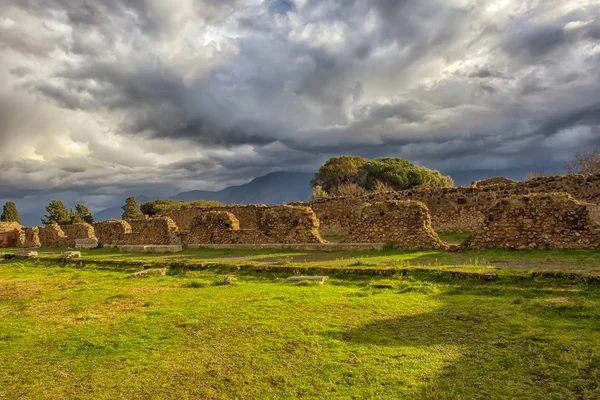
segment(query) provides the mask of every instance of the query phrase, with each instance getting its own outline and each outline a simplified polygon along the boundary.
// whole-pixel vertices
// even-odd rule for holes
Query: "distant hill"
[[[311,198],[312,190],[309,183],[314,174],[299,172],[289,172],[283,171],[271,173],[261,177],[256,178],[246,184],[235,186],[231,186],[219,191],[195,191],[183,192],[171,197],[172,200],[181,201],[208,200],[217,200],[227,204],[265,204],[270,205],[301,201],[307,201]]]

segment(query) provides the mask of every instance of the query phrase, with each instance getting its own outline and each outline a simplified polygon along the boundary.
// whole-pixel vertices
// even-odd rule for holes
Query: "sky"
[[[314,171],[331,155],[356,154],[369,158],[382,156],[401,157],[448,174],[463,177],[510,175],[521,179],[528,171],[560,172],[576,153],[600,147],[600,0],[501,0],[495,1],[461,0],[1,0],[0,9],[0,200],[13,200],[26,209],[53,198],[78,199],[97,211],[129,195],[168,196],[189,189],[217,190],[276,170]]]

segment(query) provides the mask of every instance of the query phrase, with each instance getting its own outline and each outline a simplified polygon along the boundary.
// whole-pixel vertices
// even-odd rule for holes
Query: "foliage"
[[[74,211],[70,210],[70,219],[72,224],[77,223],[86,223],[91,224],[95,221],[89,209],[85,205],[81,204],[77,204]]]
[[[362,186],[364,178],[363,173],[363,168],[368,161],[359,156],[345,156],[332,157],[321,166],[311,181],[311,185],[314,189],[319,185],[325,192],[329,192],[333,189],[345,183],[354,183]]]
[[[566,164],[565,168],[569,174],[600,174],[600,150],[596,150],[588,153],[578,153],[575,157],[575,161],[571,164]]]
[[[325,199],[329,197],[329,194],[319,185],[318,185],[313,188],[312,198],[313,202],[314,200],[318,200]]]
[[[374,189],[379,181],[390,186],[395,190],[403,190],[412,188],[421,185],[426,185],[432,187],[452,187],[454,183],[450,176],[442,176],[439,171],[433,170],[413,164],[406,160],[401,158],[386,158],[384,157],[375,159],[366,163],[364,167],[366,178],[366,188],[370,190]]]
[[[15,203],[10,201],[7,201],[3,207],[3,211],[1,216],[0,217],[0,221],[3,222],[15,222],[20,223],[20,220],[17,208]]]
[[[71,224],[71,216],[68,209],[62,201],[57,200],[53,200],[45,207],[48,214],[44,216],[41,220],[42,223],[46,225],[56,223],[60,225]]]
[[[385,182],[378,180],[377,180],[374,186],[373,190],[374,192],[383,193],[388,193],[394,191],[394,188],[389,184]]]
[[[128,197],[126,200],[125,205],[121,207],[123,211],[122,218],[124,220],[130,220],[143,217],[143,213],[141,211],[138,203],[135,197]]]
[[[369,192],[361,186],[355,183],[345,183],[332,189],[331,194],[334,196],[353,196],[351,197],[360,196],[365,196]]]
[[[142,203],[140,207],[142,213],[150,216],[159,215],[169,211],[181,209],[194,208],[201,208],[218,207],[223,206],[223,203],[213,200],[200,200],[188,202],[158,199]]]

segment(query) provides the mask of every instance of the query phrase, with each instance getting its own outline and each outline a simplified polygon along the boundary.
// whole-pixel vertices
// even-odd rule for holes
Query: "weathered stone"
[[[98,247],[98,239],[90,238],[86,238],[88,239],[76,239],[75,242],[75,248],[78,249],[92,249]]]
[[[155,275],[162,276],[166,275],[166,268],[151,268],[141,271],[137,272],[131,275],[130,278],[144,278],[149,277]]]
[[[286,282],[291,283],[291,282],[312,281],[318,282],[322,284],[330,278],[327,276],[291,276],[286,279]]]
[[[182,251],[182,245],[121,245],[119,247],[120,251],[124,252],[141,253],[172,253]]]
[[[68,259],[78,259],[82,258],[81,252],[79,251],[66,251],[68,252],[64,252],[61,256],[61,259],[65,260]]]
[[[15,258],[34,258],[38,257],[38,253],[37,251],[27,250],[19,250],[14,253]]]

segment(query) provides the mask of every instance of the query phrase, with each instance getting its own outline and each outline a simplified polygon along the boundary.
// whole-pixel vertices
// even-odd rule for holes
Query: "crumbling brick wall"
[[[259,229],[242,229],[238,220],[232,213],[225,211],[205,211],[199,214],[192,222],[187,237],[187,244],[255,244],[278,243],[323,243],[318,231],[318,220],[312,210],[308,207],[286,206],[276,206],[274,207],[261,207],[255,208],[260,211],[257,225]]]
[[[483,225],[487,210],[502,199],[514,195],[559,192],[569,193],[577,200],[594,204],[600,203],[600,175],[572,175],[566,176],[541,177],[522,182],[476,186],[437,189],[421,188],[396,192],[371,194],[360,197],[339,197],[307,203],[315,212],[321,224],[320,233],[324,235],[346,235],[358,217],[362,203],[392,200],[413,200],[420,201],[426,204],[430,212],[434,229],[438,232],[475,232]]]
[[[39,239],[42,247],[60,247],[65,245],[67,241],[66,235],[62,230],[58,224],[50,224],[43,227],[39,227]]]
[[[132,229],[129,223],[123,220],[109,220],[107,221],[94,223],[93,225],[99,244],[106,245],[117,245],[123,242],[125,235],[132,233]]]
[[[172,219],[168,217],[155,217],[151,218],[134,219],[128,221],[131,228],[131,233],[123,235],[122,240],[119,244],[134,245],[180,245],[181,241],[179,235],[179,229]]]
[[[66,236],[66,238],[61,242],[63,246],[71,247],[75,245],[75,241],[78,239],[96,239],[95,231],[93,226],[89,224],[85,223],[77,223],[69,225],[61,225],[60,227]]]
[[[600,248],[600,225],[592,216],[598,206],[581,203],[568,194],[564,193],[550,193],[512,196],[498,202],[489,210],[482,228],[472,236],[464,245],[472,249],[496,248],[517,249],[565,249]]]
[[[0,222],[0,248],[13,247],[20,246],[23,240],[23,231],[22,227],[19,223],[15,222]]]
[[[24,240],[21,247],[30,248],[34,248],[41,247],[41,243],[39,235],[39,227],[28,227],[23,229],[24,233]]]
[[[447,249],[448,245],[441,240],[431,226],[431,220],[426,204],[415,201],[392,201],[364,203],[361,208],[359,218],[353,222],[348,236],[344,241],[355,243],[390,243],[402,248]]]
[[[479,187],[477,188],[485,187],[501,185],[516,184],[520,182],[508,178],[502,177],[495,177],[493,178],[492,178],[481,180],[474,181],[472,184],[473,187]]]

